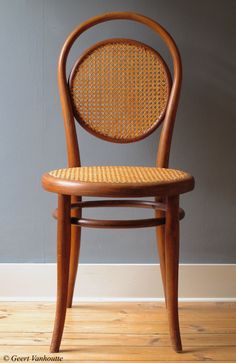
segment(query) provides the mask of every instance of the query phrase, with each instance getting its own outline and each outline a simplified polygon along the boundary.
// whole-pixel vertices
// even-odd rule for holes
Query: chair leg
[[[166,274],[166,287],[167,305],[169,325],[171,341],[173,348],[176,352],[181,352],[182,348],[180,332],[179,326],[178,305],[178,279],[179,257],[179,215],[178,217],[179,209],[179,196],[170,196],[167,200],[166,222],[165,243]]]
[[[67,308],[71,308],[72,307],[73,297],[76,279],[78,267],[80,251],[81,233],[81,227],[72,225],[71,228],[71,244],[70,259],[69,280],[68,292],[67,303]],[[75,217],[80,218],[82,214],[82,210],[83,209],[79,208],[71,211],[71,215]],[[71,199],[71,203],[75,203],[79,202],[83,199],[82,198],[78,196],[73,196]]]
[[[162,281],[164,293],[166,307],[167,307],[166,288],[166,271],[165,252],[165,225],[161,225],[156,228],[157,247],[159,256]],[[155,214],[156,218],[163,217],[164,213],[163,211],[157,210],[156,209]],[[156,202],[163,202],[163,200],[158,197],[157,199],[156,197]]]
[[[164,294],[166,306],[167,306],[166,291],[166,271],[165,252],[165,226],[163,225],[156,227],[157,246],[160,262],[160,266],[162,279]],[[164,212],[158,211],[156,211],[156,217],[162,217],[163,213]]]
[[[70,196],[62,195],[58,195],[58,211],[57,234],[57,296],[56,311],[53,334],[51,343],[50,352],[54,353],[59,351],[62,336],[63,332],[66,313],[67,294],[68,288],[69,269],[70,251],[71,224],[70,221],[70,208],[71,200]]]
[[[81,227],[75,226],[71,226],[71,250],[70,259],[69,280],[68,291],[67,304],[67,308],[71,308],[72,306],[73,297],[76,278],[78,266],[80,250],[81,231]]]

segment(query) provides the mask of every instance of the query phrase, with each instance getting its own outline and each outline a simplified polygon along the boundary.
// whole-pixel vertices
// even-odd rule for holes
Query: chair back
[[[64,119],[66,134],[69,166],[80,166],[79,150],[75,126],[75,118],[81,126],[94,135],[105,140],[118,143],[127,143],[141,140],[149,135],[164,121],[160,139],[157,160],[157,165],[161,167],[168,167],[170,146],[181,83],[181,62],[178,50],[171,36],[156,22],[140,14],[115,12],[101,15],[88,20],[75,29],[68,37],[62,49],[59,60],[58,73],[59,87]],[[87,29],[99,23],[117,19],[123,19],[136,21],[148,26],[158,33],[167,45],[172,56],[174,72],[172,82],[170,72],[165,62],[157,51],[149,46],[135,40],[117,38],[110,39],[97,43],[84,52],[76,62],[70,73],[68,82],[66,75],[66,65],[69,52],[76,39]]]

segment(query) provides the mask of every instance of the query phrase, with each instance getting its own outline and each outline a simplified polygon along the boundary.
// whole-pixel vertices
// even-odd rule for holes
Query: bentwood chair
[[[69,35],[61,51],[58,67],[58,78],[67,144],[68,168],[53,170],[43,175],[42,184],[45,189],[58,194],[58,209],[53,213],[57,220],[57,302],[54,328],[51,345],[51,352],[59,352],[67,308],[71,307],[79,257],[81,228],[139,228],[156,226],[161,271],[168,315],[171,341],[174,350],[178,352],[182,351],[178,314],[178,276],[179,254],[179,220],[184,217],[184,211],[179,208],[179,195],[194,189],[194,178],[185,172],[168,168],[171,141],[181,85],[181,61],[179,52],[173,39],[163,27],[151,19],[139,14],[126,12],[115,12],[97,16],[84,22]],[[163,122],[155,167],[135,166],[81,166],[75,124],[75,119],[89,132],[98,138],[117,143],[130,143],[143,139],[149,135]],[[83,32],[97,24],[116,19],[123,19],[135,21],[146,25],[159,35],[166,44],[171,54],[173,63],[173,80],[166,64],[157,51],[146,45],[135,40],[115,38],[99,42],[84,52],[75,64],[67,80],[66,65],[69,52],[74,42]],[[136,220],[99,220],[82,218],[82,209],[89,207],[122,207],[120,206],[151,208],[155,211],[155,218]],[[83,196],[114,198],[104,200],[82,201]],[[135,197],[154,197],[153,201],[134,200]],[[116,198],[130,198],[129,200]]]

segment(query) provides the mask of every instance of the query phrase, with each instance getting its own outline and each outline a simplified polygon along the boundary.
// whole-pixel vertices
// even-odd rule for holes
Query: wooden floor
[[[16,355],[19,358],[29,357],[28,361],[36,361],[35,355],[39,357],[63,357],[63,361],[76,362],[126,362],[130,361],[145,362],[179,362],[206,361],[223,362],[227,361],[236,362],[236,303],[180,303],[180,321],[184,351],[181,355],[176,353],[170,348],[166,312],[163,304],[157,303],[103,303],[89,304],[83,303],[75,305],[72,309],[68,309],[65,329],[60,353],[54,354],[48,354],[50,340],[54,316],[54,304],[36,303],[12,303],[0,303],[0,361],[13,361],[12,355]]]

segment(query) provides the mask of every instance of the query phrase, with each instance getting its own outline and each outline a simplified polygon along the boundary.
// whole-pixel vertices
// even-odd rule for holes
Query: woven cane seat
[[[149,167],[120,166],[89,166],[87,167],[79,167],[75,168],[59,169],[49,172],[49,174],[57,178],[60,178],[72,181],[86,182],[89,183],[113,183],[118,184],[129,183],[133,184],[146,183],[159,183],[184,180],[188,174],[179,170],[159,168]]]
[[[98,137],[115,142],[131,142],[143,138],[152,132],[160,123],[164,116],[170,94],[170,76],[168,68],[159,54],[153,49],[146,45],[136,41],[125,39],[110,39],[97,44],[85,52],[75,65],[70,76],[69,85],[75,117],[85,129]]]
[[[83,167],[77,167],[53,170],[43,176],[48,188],[48,180],[52,188],[51,191],[56,191],[53,187],[63,187],[63,191],[73,195],[73,189],[80,195],[104,195],[107,193],[118,192],[126,191],[129,195],[130,189],[135,193],[135,189],[140,190],[146,195],[145,191],[155,190],[155,193],[158,189],[161,191],[172,189],[175,193],[175,185],[180,194],[182,189],[189,188],[193,183],[193,178],[185,172],[177,170],[152,167],[130,166],[87,166]]]

